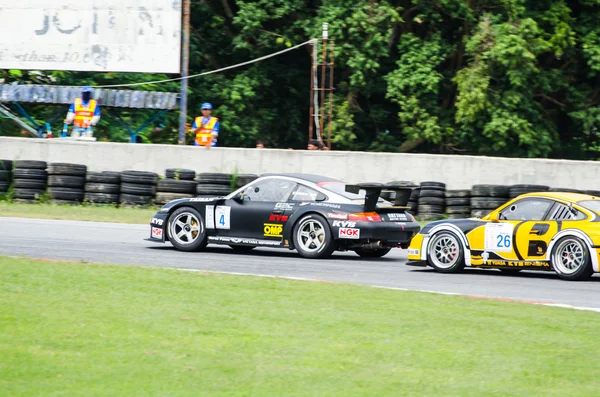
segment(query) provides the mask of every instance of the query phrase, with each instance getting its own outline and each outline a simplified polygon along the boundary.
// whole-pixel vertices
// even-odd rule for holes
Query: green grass
[[[38,203],[34,204],[18,203],[12,203],[5,201],[0,201],[0,216],[9,217],[19,217],[49,219],[75,220],[140,224],[148,224],[150,219],[156,212],[159,207],[143,208],[134,208],[94,205],[63,205]]]
[[[162,269],[48,262],[0,257],[0,396],[470,396],[590,396],[598,394],[600,361],[598,336],[600,317],[597,313],[461,297],[388,290],[349,285],[222,275]]]

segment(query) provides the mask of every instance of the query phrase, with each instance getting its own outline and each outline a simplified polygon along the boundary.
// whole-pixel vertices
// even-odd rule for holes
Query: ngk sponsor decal
[[[354,228],[356,226],[356,222],[350,221],[333,221],[332,224],[335,227]]]
[[[359,239],[360,237],[360,229],[354,228],[340,228],[339,231],[339,238],[348,239]]]
[[[151,237],[153,238],[162,239],[163,237],[163,231],[161,228],[153,227],[151,229]]]

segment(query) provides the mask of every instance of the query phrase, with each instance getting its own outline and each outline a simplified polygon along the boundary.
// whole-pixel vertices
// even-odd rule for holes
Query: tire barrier
[[[84,189],[84,201],[96,204],[117,204],[119,201],[121,175],[117,172],[112,172],[107,171],[103,172],[88,172],[86,176],[86,181]]]
[[[48,176],[47,182],[49,195],[52,202],[62,204],[77,204],[82,202],[84,197],[84,188],[87,169],[86,165],[66,163],[50,163],[47,168]]]
[[[156,184],[158,181],[158,174],[152,172],[128,170],[121,173],[120,197],[119,202],[124,205],[147,205],[152,203],[156,190]]]
[[[12,181],[12,176],[13,162],[10,160],[0,160],[0,196],[8,192]]]
[[[232,174],[216,173],[200,173],[196,178],[197,185],[196,190],[197,197],[208,197],[225,196],[232,192]]]
[[[480,185],[474,185],[471,190],[471,217],[479,217],[487,215],[493,210],[509,201],[509,193],[510,189],[506,186],[498,185],[489,185],[484,184]]]
[[[441,219],[445,211],[445,194],[446,186],[444,183],[431,181],[421,182],[418,200],[418,205],[417,210],[420,220],[428,221],[431,220]]]
[[[13,194],[13,200],[20,202],[36,202],[45,193],[47,184],[47,163],[43,161],[18,160],[13,163],[14,169],[12,174]]]
[[[470,200],[471,194],[471,190],[446,190],[445,194],[445,198],[446,212],[448,215],[448,219],[454,219],[469,218],[471,215],[471,205]]]
[[[196,193],[197,183],[193,180],[195,176],[195,171],[183,170],[181,171],[189,171],[184,173],[174,172],[170,172],[168,168],[166,171],[167,179],[158,181],[157,186],[157,191],[154,203],[162,205],[172,200],[183,198],[187,198],[194,197]],[[175,179],[179,177],[183,177],[180,179]]]
[[[187,180],[192,181],[196,178],[196,174],[194,170],[187,169],[169,168],[170,169],[166,169],[165,175],[167,179],[182,180]]]

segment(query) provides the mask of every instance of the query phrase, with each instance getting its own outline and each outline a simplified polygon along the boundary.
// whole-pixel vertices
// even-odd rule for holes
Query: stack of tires
[[[250,183],[259,177],[255,174],[237,174],[235,178],[235,187],[236,189],[244,186]]]
[[[165,204],[172,200],[183,198],[195,197],[197,184],[194,180],[195,178],[195,171],[187,169],[179,169],[171,168],[166,170],[166,179],[157,181],[157,191],[155,199],[155,203],[160,205]]]
[[[117,204],[119,201],[121,175],[117,172],[103,171],[105,172],[87,172],[86,179],[84,199],[87,202],[97,204]]]
[[[129,170],[121,172],[120,198],[119,200],[121,204],[126,206],[147,205],[152,203],[156,190],[156,186],[158,179],[158,174],[153,172]]]
[[[66,163],[50,163],[48,166],[48,189],[49,195],[54,203],[63,204],[77,204],[82,202],[84,197],[84,188],[87,169],[86,165]]]
[[[446,186],[444,183],[427,181],[421,183],[418,200],[418,206],[417,208],[419,219],[425,221],[441,219],[445,211],[445,194]]]
[[[47,174],[46,170],[47,164],[45,161],[20,160],[14,161],[13,182],[14,187],[13,196],[14,201],[21,202],[35,202],[45,193],[47,184]]]
[[[13,164],[11,160],[0,160],[0,195],[3,195],[7,193],[10,187],[11,182],[12,178],[12,170]]]
[[[197,197],[213,197],[224,196],[228,194],[232,191],[232,177],[230,174],[216,173],[199,173],[196,179],[197,184],[196,189]]]
[[[509,187],[500,185],[489,185],[484,184],[480,185],[473,185],[471,192],[471,217],[481,217],[487,215],[493,210],[509,201]]]
[[[414,216],[418,215],[418,202],[420,194],[420,188],[421,187],[414,189],[411,193],[408,204],[407,204],[410,208],[409,212]]]
[[[448,219],[456,219],[469,218],[471,215],[471,190],[446,190],[445,194],[445,198],[446,212],[448,215]]]
[[[549,186],[541,185],[517,184],[519,185],[513,185],[509,187],[508,192],[508,197],[511,199],[523,194],[535,192],[541,192],[549,190]]]

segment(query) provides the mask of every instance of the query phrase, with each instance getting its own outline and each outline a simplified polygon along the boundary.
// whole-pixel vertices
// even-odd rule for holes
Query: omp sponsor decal
[[[163,232],[162,228],[152,227],[151,230],[151,237],[153,238],[162,239],[163,237]]]
[[[161,226],[162,226],[164,221],[163,219],[155,218],[154,217],[151,219],[151,223],[154,224]]]
[[[348,216],[347,214],[335,213],[327,213],[327,217],[331,219],[345,220],[349,217]]]
[[[408,221],[409,219],[407,215],[408,214],[402,213],[388,213],[390,214],[386,214],[389,220],[392,221]]]
[[[287,222],[290,216],[284,215],[271,214],[269,218],[269,221],[282,222]]]
[[[274,241],[253,239],[241,238],[222,236],[209,236],[208,239],[209,241],[216,242],[232,243],[241,244],[260,245],[267,246],[279,246],[281,242]]]
[[[288,211],[293,209],[294,208],[294,204],[292,203],[278,202],[280,203],[276,203],[274,209],[277,210]]]
[[[266,224],[268,223],[264,224],[264,236],[269,237],[282,237],[283,226],[280,224]]]
[[[356,222],[350,221],[333,221],[332,224],[335,227],[354,228],[356,226]]]
[[[360,237],[360,229],[352,228],[340,228],[339,231],[339,238],[350,239],[359,239]]]

